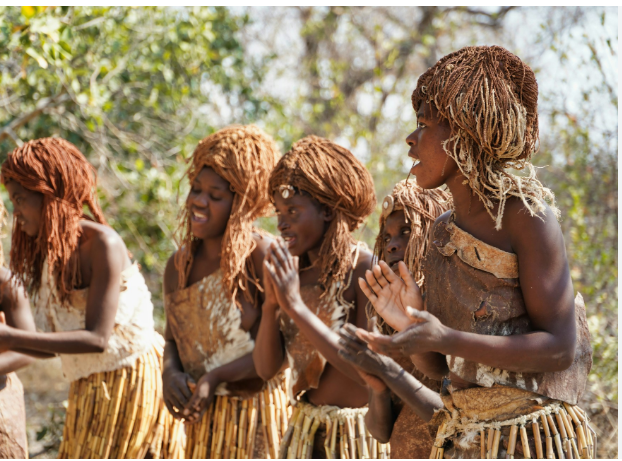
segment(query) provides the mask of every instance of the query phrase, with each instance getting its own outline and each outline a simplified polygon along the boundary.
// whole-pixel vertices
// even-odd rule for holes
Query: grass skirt
[[[267,383],[264,389],[255,396],[248,399],[217,395],[200,422],[186,425],[187,442],[185,455],[187,459],[224,459],[228,458],[247,459],[274,459],[278,457],[280,442],[287,429],[287,422],[291,412],[285,390],[285,381],[276,379]]]
[[[369,408],[341,408],[334,406],[316,406],[306,402],[298,401],[290,418],[288,430],[283,439],[280,449],[280,458],[295,459],[305,459],[309,458],[322,459],[390,459],[390,445],[381,443],[372,437],[366,427],[364,418]]]
[[[162,362],[161,347],[154,344],[153,348],[137,359],[133,366],[106,372],[95,373],[81,379],[71,382],[63,438],[59,451],[59,458],[141,459],[148,456],[155,459],[164,458],[182,458],[185,438],[182,423],[174,419],[166,408],[162,398],[162,382],[161,378]]]

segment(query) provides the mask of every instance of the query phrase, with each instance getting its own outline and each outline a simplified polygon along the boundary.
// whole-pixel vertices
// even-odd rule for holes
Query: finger
[[[354,336],[350,335],[347,331],[339,331],[340,338],[338,341],[341,346],[348,349],[352,352],[363,352],[368,346],[364,343],[360,342],[360,340]]]
[[[294,267],[290,263],[291,256],[287,249],[284,245],[280,245],[276,248],[275,253],[276,257],[283,269],[287,270]]]
[[[382,271],[381,267],[378,265],[374,265],[372,269],[372,271],[379,285],[384,288],[384,287],[388,285],[389,283],[383,274]]]
[[[398,276],[397,276],[386,262],[380,260],[379,264],[381,271],[383,275],[389,283],[394,283],[399,281],[400,280]],[[404,264],[401,260],[400,263]],[[399,267],[399,262],[398,265]]]
[[[167,397],[171,404],[180,410],[184,408],[188,401],[188,399],[185,399],[179,390],[171,387],[167,393]]]
[[[402,260],[398,264],[398,268],[400,275],[406,286],[408,290],[415,290],[420,293],[420,289],[406,265]]]
[[[196,389],[196,383],[194,379],[192,377],[188,376],[186,380],[186,385],[189,392],[187,396],[189,400]]]
[[[0,311],[0,323],[2,324],[6,324],[6,320],[5,313]]]
[[[174,418],[179,419],[180,419],[184,416],[175,408],[175,406],[169,399],[165,398],[164,397],[164,402],[168,410]]]
[[[352,365],[357,366],[356,360],[356,356],[349,352],[348,350],[344,349],[338,349],[338,354],[342,359],[346,361]]]
[[[381,345],[377,345],[370,343],[368,346],[369,350],[381,355],[389,357],[393,359],[398,360],[404,356],[404,355],[401,349],[393,349],[395,348],[388,349]]]
[[[277,291],[280,291],[280,284],[277,282],[280,282],[280,278],[277,276],[276,272],[272,263],[266,260],[264,262],[265,273],[268,275],[268,279],[270,283],[272,283],[273,288]]]
[[[371,301],[373,305],[376,300],[378,299],[375,293],[370,289],[368,284],[367,283],[364,279],[359,277],[358,280],[359,286],[367,298]]]
[[[371,328],[368,330],[372,332],[372,333],[380,335],[381,334],[378,325],[378,320],[377,316],[373,316],[371,320]]]
[[[382,287],[378,284],[377,280],[371,270],[366,270],[365,274],[365,278],[370,288],[374,293],[378,293],[380,292]]]

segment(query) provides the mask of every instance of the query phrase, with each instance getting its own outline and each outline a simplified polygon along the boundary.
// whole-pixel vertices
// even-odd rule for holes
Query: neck
[[[459,172],[457,174],[450,178],[445,183],[448,187],[452,196],[454,207],[456,220],[462,222],[468,219],[469,215],[474,215],[485,211],[485,205],[473,191],[471,187],[466,183],[467,179],[464,175]]]
[[[202,239],[198,249],[196,257],[207,261],[212,260],[220,260],[221,256],[222,242],[224,235],[222,235],[212,238]]]

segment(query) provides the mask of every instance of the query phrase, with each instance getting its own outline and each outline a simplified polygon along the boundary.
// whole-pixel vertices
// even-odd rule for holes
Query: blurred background
[[[176,247],[171,236],[177,225],[178,206],[188,188],[183,179],[187,159],[200,139],[231,123],[255,123],[274,136],[284,153],[294,141],[310,133],[327,137],[351,149],[371,170],[380,202],[398,180],[405,178],[410,166],[404,139],[417,124],[409,98],[420,75],[443,55],[467,45],[503,45],[530,65],[538,78],[541,145],[535,160],[541,181],[556,193],[574,286],[585,297],[595,359],[583,404],[597,426],[599,457],[617,458],[618,382],[618,252],[618,9],[613,7],[299,7],[262,8],[174,7],[0,7],[0,162],[20,143],[37,137],[60,136],[76,144],[99,171],[99,197],[108,221],[119,232],[141,266],[152,291],[158,330],[164,327],[160,278],[166,261]],[[62,430],[68,388],[56,360],[37,362],[19,373],[25,387],[31,457],[54,458]],[[356,236],[371,245],[378,227],[376,211]],[[276,218],[264,218],[259,224],[274,233]],[[3,239],[5,255],[9,253],[10,222]],[[5,189],[1,197],[11,212]]]

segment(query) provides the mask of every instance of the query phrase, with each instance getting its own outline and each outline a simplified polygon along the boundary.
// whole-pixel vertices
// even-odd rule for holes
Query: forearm
[[[229,363],[215,369],[209,372],[215,379],[219,383],[226,383],[235,382],[258,377],[253,361],[252,353],[250,353]]]
[[[107,345],[107,338],[98,333],[86,330],[77,330],[60,332],[44,333],[20,330],[18,329],[11,329],[10,342],[9,348],[13,350],[18,349],[24,349],[48,353],[61,354],[69,354],[100,353],[104,351]]]
[[[340,348],[339,341],[339,335],[327,326],[300,301],[297,307],[289,310],[291,318],[296,324],[301,332],[333,367],[351,379],[362,385],[365,384],[354,367],[339,357],[338,352]]]
[[[275,376],[281,368],[285,359],[284,349],[282,337],[278,323],[277,310],[264,307],[264,308],[255,342],[255,347],[252,355],[255,368],[258,376],[267,381]]]
[[[365,417],[365,422],[369,431],[375,439],[382,443],[387,443],[390,439],[395,419],[390,393],[388,389],[382,392],[376,392],[370,389],[369,409]]]
[[[410,359],[417,369],[428,377],[435,380],[439,381],[448,374],[449,370],[447,364],[445,355],[435,352],[431,352],[427,353],[410,355]]]
[[[401,399],[414,410],[416,414],[426,422],[430,421],[435,411],[444,407],[444,405],[438,393],[428,388],[407,372],[391,359],[387,359],[387,364],[386,372],[379,376],[392,391]]]
[[[174,340],[166,340],[164,348],[163,359],[163,373],[167,372],[167,370],[175,371],[179,371],[183,372],[183,366],[179,357],[178,351]]]
[[[12,350],[14,352],[25,355],[37,359],[46,359],[53,358],[57,356],[57,354],[26,349],[21,348],[17,348]]]
[[[492,367],[514,372],[533,373],[560,371],[567,369],[572,363],[574,356],[574,347],[570,348],[552,334],[545,332],[535,332],[521,335],[501,336],[482,335],[449,329],[438,351],[443,354],[456,356]]]
[[[34,361],[34,358],[24,354],[12,351],[8,351],[6,352],[0,353],[0,375],[2,375],[15,371],[28,365]]]

